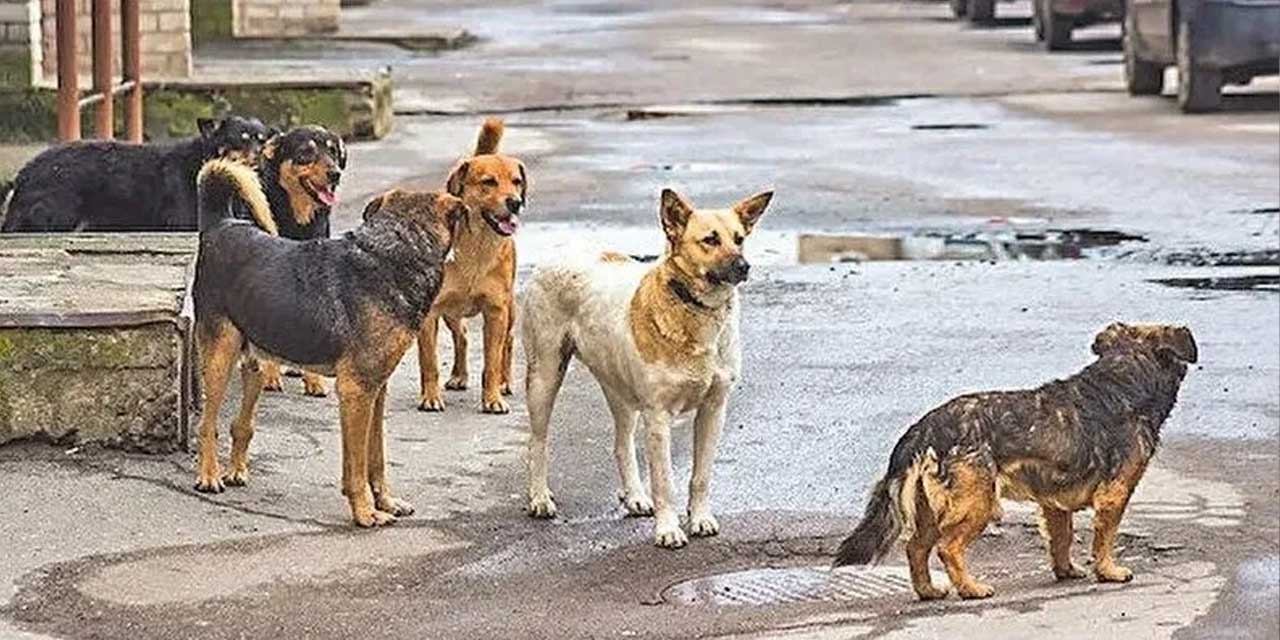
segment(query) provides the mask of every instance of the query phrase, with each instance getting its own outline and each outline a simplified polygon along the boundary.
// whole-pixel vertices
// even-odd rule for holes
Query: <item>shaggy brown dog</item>
[[[1100,357],[1077,375],[1030,390],[983,393],[961,396],[926,414],[901,437],[892,453],[888,473],[875,486],[862,521],[840,547],[835,565],[868,564],[886,555],[900,536],[905,541],[914,589],[921,600],[944,598],[947,592],[931,584],[927,558],[935,545],[952,584],[962,598],[985,598],[994,594],[991,586],[975,581],[967,570],[965,552],[998,510],[998,496],[1039,503],[1054,573],[1060,579],[1083,578],[1084,572],[1071,561],[1072,513],[1087,508],[1094,509],[1093,569],[1098,581],[1128,582],[1133,573],[1115,562],[1113,550],[1117,529],[1127,504],[1159,442],[1161,427],[1173,407],[1188,364],[1198,361],[1198,349],[1191,332],[1185,327],[1112,323],[1096,336],[1092,349]]]
[[[484,319],[484,368],[482,378],[482,410],[487,413],[507,414],[509,407],[503,396],[511,394],[512,333],[515,317],[514,288],[516,265],[515,243],[512,237],[519,225],[519,215],[525,205],[528,184],[524,165],[516,159],[497,153],[504,127],[501,120],[489,119],[482,126],[473,157],[461,162],[448,177],[447,190],[466,204],[468,213],[455,242],[454,260],[446,264],[443,287],[423,326],[418,340],[421,383],[420,411],[443,411],[445,406],[440,389],[437,358],[438,321],[442,318],[452,334],[454,360],[451,375],[445,387],[451,390],[464,390],[468,387],[466,318],[480,314]]]

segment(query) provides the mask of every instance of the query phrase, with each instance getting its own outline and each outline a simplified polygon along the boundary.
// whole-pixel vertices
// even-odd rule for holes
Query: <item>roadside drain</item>
[[[1280,292],[1280,274],[1262,274],[1258,275],[1219,277],[1190,277],[1151,279],[1150,282],[1167,286],[1200,290],[1245,291],[1261,291]]]
[[[697,606],[760,606],[822,602],[840,602],[866,600],[913,593],[907,567],[881,567],[848,567],[834,570],[827,567],[807,567],[754,569],[702,577],[675,584],[664,590],[663,599],[674,604]],[[934,575],[935,583],[945,584],[945,577]]]

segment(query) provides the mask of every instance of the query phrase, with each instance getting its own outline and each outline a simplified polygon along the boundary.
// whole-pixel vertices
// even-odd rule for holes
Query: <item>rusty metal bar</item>
[[[135,87],[136,83],[131,81],[121,83],[109,88],[109,92],[93,93],[88,94],[79,100],[78,104],[81,109],[100,103],[106,94],[117,95],[123,94],[129,91]]]
[[[75,0],[56,0],[56,33],[58,96],[58,132],[60,140],[67,141],[80,139],[79,94],[79,84],[77,62],[76,5]]]
[[[141,76],[141,46],[139,0],[121,0],[122,44],[122,74],[124,83],[121,87],[127,87],[128,91],[124,103],[126,136],[129,141],[139,143],[143,141],[143,92]]]
[[[108,96],[112,94],[113,50],[110,0],[92,0],[92,16],[91,20],[92,40],[92,73],[94,93],[99,96]],[[101,99],[96,107],[95,133],[98,138],[111,140],[114,136],[114,124],[113,99]]]

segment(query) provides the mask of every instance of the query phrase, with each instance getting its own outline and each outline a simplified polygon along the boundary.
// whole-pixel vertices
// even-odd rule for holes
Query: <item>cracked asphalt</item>
[[[779,194],[747,249],[756,268],[743,293],[744,376],[732,399],[712,490],[723,533],[674,553],[651,547],[649,520],[626,518],[617,503],[608,411],[590,375],[572,368],[553,419],[551,480],[562,515],[549,523],[523,515],[525,416],[519,391],[508,416],[478,415],[478,389],[447,394],[444,415],[416,412],[417,362],[407,357],[391,381],[387,421],[391,481],[419,512],[388,530],[353,531],[340,495],[336,401],[304,398],[296,378],[262,401],[249,486],[211,497],[194,492],[190,455],[145,456],[26,443],[0,448],[0,583],[0,638],[485,637],[1031,637],[1280,638],[1280,266],[1197,266],[1175,256],[1266,255],[1280,250],[1280,104],[1274,79],[1232,91],[1225,114],[1179,116],[1170,97],[1135,100],[1121,93],[1115,26],[1090,28],[1075,51],[1050,56],[1033,47],[1025,2],[1001,4],[1001,28],[975,29],[949,22],[944,4],[912,2],[424,2],[381,0],[343,15],[361,28],[422,32],[463,27],[481,38],[469,48],[428,55],[375,46],[337,45],[318,62],[313,50],[243,51],[245,69],[326,63],[393,67],[398,117],[391,137],[353,146],[335,227],[351,228],[368,197],[392,185],[436,186],[471,143],[482,115],[507,113],[506,148],[529,165],[532,207],[518,238],[522,279],[533,266],[563,252],[607,248],[657,253],[656,193],[672,184],[703,205],[722,204],[769,185]],[[935,404],[965,391],[1032,386],[1083,367],[1093,332],[1114,319],[1187,323],[1195,331],[1203,360],[1189,374],[1158,455],[1122,525],[1122,558],[1138,575],[1128,586],[1052,582],[1031,511],[1017,506],[974,547],[973,567],[999,590],[991,601],[918,604],[902,590],[813,602],[780,585],[821,566],[851,525],[900,431]],[[1048,227],[1122,231],[1146,238],[1064,261],[796,263],[799,233],[944,234]],[[736,605],[721,596],[739,587],[757,589],[774,604]],[[675,431],[677,476],[689,474],[688,426]],[[1076,560],[1085,561],[1090,535],[1082,514]],[[1214,288],[1231,280],[1259,286]]]

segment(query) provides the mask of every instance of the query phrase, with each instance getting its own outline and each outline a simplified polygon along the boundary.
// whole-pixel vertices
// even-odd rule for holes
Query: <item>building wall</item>
[[[0,0],[0,87],[26,87],[31,85],[33,78],[38,76],[42,57],[39,0]]]
[[[140,0],[140,17],[142,69],[144,79],[186,78],[191,75],[192,55],[189,0]],[[42,10],[43,66],[44,78],[53,81],[56,77],[56,40],[55,0],[40,0]],[[86,82],[91,71],[91,0],[76,0],[77,10],[78,57],[80,70]],[[120,41],[119,0],[112,0],[112,31],[116,55],[113,61],[114,73],[120,74]]]
[[[234,35],[238,37],[287,37],[335,31],[338,27],[341,0],[232,0]]]

